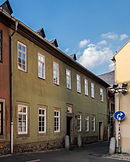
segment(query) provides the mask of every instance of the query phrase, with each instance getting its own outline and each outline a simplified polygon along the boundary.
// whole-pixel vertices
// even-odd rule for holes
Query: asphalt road
[[[116,160],[105,158],[105,154],[106,156],[108,153],[108,143],[106,142],[100,142],[93,144],[89,144],[81,148],[74,148],[69,151],[67,151],[63,149],[54,151],[42,152],[28,153],[13,155],[4,156],[0,157],[0,162],[119,162],[119,160]],[[121,162],[123,162],[122,160]]]

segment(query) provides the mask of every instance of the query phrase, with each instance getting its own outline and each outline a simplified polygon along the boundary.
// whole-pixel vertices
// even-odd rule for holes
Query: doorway
[[[67,126],[66,133],[70,138],[71,134],[71,123],[72,117],[68,117],[67,115]]]
[[[99,122],[99,140],[103,140],[103,122]]]

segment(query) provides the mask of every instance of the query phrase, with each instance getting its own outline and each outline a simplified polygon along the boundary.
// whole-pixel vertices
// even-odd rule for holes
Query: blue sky
[[[73,54],[77,54],[78,61],[84,66],[96,74],[100,74],[111,71],[113,68],[112,62],[110,60],[115,53],[117,51],[128,41],[130,34],[129,35],[130,27],[130,0],[54,0],[20,0],[10,0],[11,5],[14,12],[13,15],[35,31],[36,30],[43,27],[46,35],[46,39],[50,41],[55,38],[57,39],[60,49],[64,52],[69,55]],[[0,0],[0,4],[4,2],[4,0]]]

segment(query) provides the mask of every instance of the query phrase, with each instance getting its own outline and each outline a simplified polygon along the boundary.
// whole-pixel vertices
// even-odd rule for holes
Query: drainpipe
[[[10,38],[10,121],[11,125],[10,134],[10,141],[11,151],[11,155],[13,152],[13,44],[12,40],[14,35],[17,30],[18,26],[18,22],[16,19],[15,24],[15,29],[11,35]]]

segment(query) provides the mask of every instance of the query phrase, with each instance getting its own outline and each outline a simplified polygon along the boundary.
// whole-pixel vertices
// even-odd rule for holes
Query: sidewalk
[[[108,155],[103,157],[112,159],[121,160],[130,161],[130,154],[115,154],[111,155]]]

